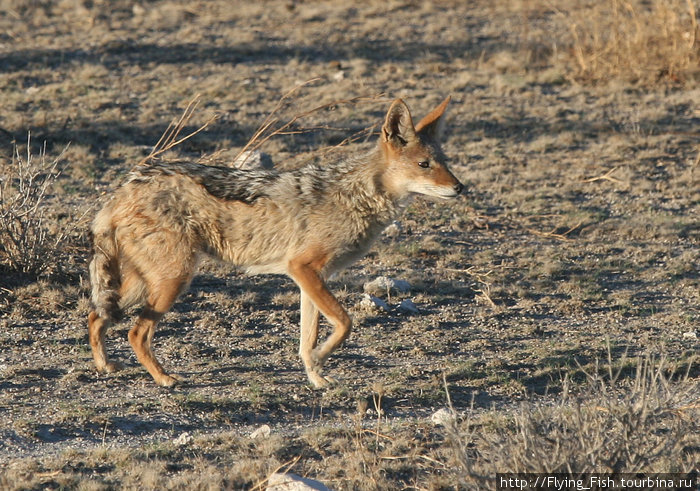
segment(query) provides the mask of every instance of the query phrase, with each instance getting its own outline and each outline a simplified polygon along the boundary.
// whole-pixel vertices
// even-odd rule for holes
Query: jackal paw
[[[328,386],[336,384],[338,382],[333,378],[328,376],[324,376],[317,372],[313,371],[307,373],[309,380],[314,387],[314,388],[319,389],[328,387]]]
[[[177,375],[168,375],[166,374],[156,381],[160,385],[164,387],[172,387],[181,383],[185,381],[184,378]]]
[[[120,362],[116,361],[110,361],[103,366],[97,368],[98,372],[103,373],[114,373],[121,370],[126,367]]]

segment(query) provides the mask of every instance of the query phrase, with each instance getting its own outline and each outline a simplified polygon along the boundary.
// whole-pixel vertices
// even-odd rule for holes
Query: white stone
[[[683,333],[683,338],[686,339],[696,339],[698,338],[697,333],[693,330]]]
[[[402,227],[400,222],[398,221],[394,221],[389,225],[385,228],[384,233],[387,237],[394,238],[398,237],[402,231]]]
[[[379,298],[372,295],[366,293],[360,302],[360,306],[366,309],[371,310],[383,310],[389,313],[390,309],[388,304],[383,300]]]
[[[269,437],[271,433],[271,429],[269,425],[265,424],[264,424],[251,433],[250,436],[251,439],[261,438],[265,438]]]
[[[417,314],[420,312],[414,302],[410,299],[403,299],[398,308],[401,312],[409,314]]]
[[[274,473],[268,479],[268,483],[266,491],[330,491],[330,489],[320,482],[312,479],[306,478],[290,473]]]
[[[193,441],[193,437],[189,432],[185,432],[181,434],[175,439],[174,439],[173,443],[178,446],[183,446],[187,445]]]
[[[410,291],[410,285],[407,281],[403,280],[393,279],[394,283],[393,287],[400,292],[403,293]]]
[[[368,282],[363,285],[363,290],[367,293],[375,294],[376,295],[393,291],[395,292],[404,293],[410,291],[410,284],[403,280],[397,280],[384,276],[380,276],[370,282]]]
[[[272,169],[274,165],[270,156],[267,154],[258,150],[248,150],[244,152],[233,162],[232,167],[246,170],[265,169]]]
[[[442,408],[437,411],[431,416],[431,420],[435,425],[442,426],[446,426],[455,422],[456,420],[456,416],[453,411],[447,408]]]

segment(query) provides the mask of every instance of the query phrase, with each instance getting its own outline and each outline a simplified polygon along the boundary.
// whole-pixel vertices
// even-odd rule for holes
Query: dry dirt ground
[[[61,160],[62,173],[47,196],[47,229],[68,231],[68,237],[46,252],[48,266],[39,279],[0,268],[0,488],[253,488],[279,467],[320,479],[333,489],[476,488],[487,485],[471,472],[470,461],[486,472],[566,469],[553,461],[538,468],[497,459],[499,440],[481,437],[513,433],[519,413],[560,405],[564,394],[584,394],[595,407],[619,398],[643,376],[634,371],[639,359],[664,360],[663,375],[678,396],[648,431],[676,446],[653,457],[621,459],[618,469],[690,472],[698,461],[698,342],[700,315],[700,147],[700,91],[696,71],[681,79],[662,71],[654,84],[618,78],[592,83],[570,76],[575,67],[566,2],[439,2],[334,2],[0,1],[0,158],[8,173],[15,142],[24,156],[29,131],[34,156],[45,142],[47,158],[55,158],[70,143]],[[109,347],[128,369],[106,377],[94,371],[87,342],[89,221],[103,199],[198,93],[201,102],[185,131],[194,130],[215,113],[220,117],[205,130],[172,151],[179,156],[229,163],[285,92],[310,79],[279,112],[282,121],[321,104],[359,97],[373,100],[334,104],[301,120],[294,129],[315,129],[272,138],[263,149],[279,166],[294,166],[380,120],[391,98],[402,97],[419,117],[449,94],[453,97],[443,145],[455,174],[467,184],[465,195],[450,203],[416,199],[369,255],[330,283],[356,320],[354,334],[329,362],[328,372],[341,382],[330,390],[312,391],[297,356],[298,293],[290,279],[274,276],[248,277],[211,261],[159,327],[154,347],[164,366],[187,379],[175,389],[158,388],[130,352],[124,322],[110,331]],[[381,275],[410,282],[410,292],[376,292],[389,303],[389,312],[362,307],[363,284]],[[450,432],[429,417],[448,405],[447,392],[459,418]],[[599,362],[620,373],[601,390],[589,390]],[[373,144],[373,134],[336,151],[361,152]],[[419,312],[405,314],[398,306],[407,297]],[[270,437],[249,438],[263,424],[271,427]],[[599,471],[615,466],[601,457]]]

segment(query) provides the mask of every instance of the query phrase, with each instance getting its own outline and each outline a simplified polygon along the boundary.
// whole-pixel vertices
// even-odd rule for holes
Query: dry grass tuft
[[[506,424],[490,428],[472,419],[465,424],[466,431],[458,429],[457,423],[447,426],[447,435],[452,444],[458,468],[462,470],[467,488],[477,482],[482,488],[495,489],[493,478],[497,472],[528,473],[565,473],[574,477],[579,473],[600,472],[685,472],[692,466],[693,450],[699,444],[698,431],[688,431],[688,422],[695,420],[694,427],[698,429],[697,417],[700,406],[697,381],[687,377],[672,382],[672,373],[665,360],[638,359],[634,376],[626,380],[621,376],[622,369],[615,371],[610,360],[608,369],[583,370],[587,379],[583,392],[573,391],[569,380],[564,380],[561,397],[554,405],[543,405],[532,402],[524,404],[512,413]]]
[[[700,64],[700,32],[698,28],[698,8],[693,0],[608,0],[604,2],[588,2],[582,6],[576,4],[569,10],[557,10],[567,25],[570,37],[570,52],[573,69],[573,78],[579,81],[603,82],[613,79],[620,79],[631,83],[652,84],[662,82],[683,83],[698,76]]]
[[[70,226],[55,226],[50,229],[47,223],[47,214],[46,199],[61,173],[60,165],[65,149],[53,160],[47,160],[45,145],[40,151],[38,157],[31,154],[31,136],[27,136],[27,156],[22,156],[16,144],[10,160],[0,160],[0,219],[0,267],[4,267],[11,273],[26,275],[35,278],[50,272],[50,267],[57,265],[55,260],[61,249],[59,245],[69,236]]]

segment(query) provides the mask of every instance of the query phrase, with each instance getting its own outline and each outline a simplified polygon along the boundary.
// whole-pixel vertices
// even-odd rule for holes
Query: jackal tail
[[[122,314],[120,306],[120,288],[121,284],[118,260],[118,250],[115,238],[115,231],[109,218],[110,207],[105,207],[96,217],[93,226],[94,255],[89,266],[90,279],[92,287],[91,298],[95,311],[102,319],[115,321],[120,319]]]

